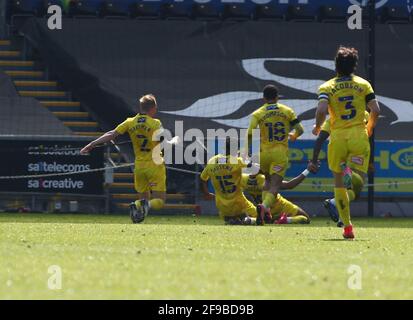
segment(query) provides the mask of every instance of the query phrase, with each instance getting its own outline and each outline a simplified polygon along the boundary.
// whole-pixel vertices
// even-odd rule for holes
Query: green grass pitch
[[[342,240],[341,231],[326,219],[315,219],[310,225],[249,227],[235,226],[225,226],[215,217],[148,217],[143,225],[132,225],[127,216],[34,214],[0,214],[0,299],[280,299],[386,299],[413,298],[413,219],[354,219],[356,238],[355,242]],[[49,274],[47,269],[52,265],[60,266],[62,274],[61,290],[48,289]],[[361,276],[356,278],[362,289],[349,288],[348,283],[354,280],[350,265],[360,266]]]

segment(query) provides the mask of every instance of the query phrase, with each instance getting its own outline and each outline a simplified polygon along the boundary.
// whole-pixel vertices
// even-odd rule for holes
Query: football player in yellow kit
[[[133,117],[128,118],[114,129],[107,132],[103,135],[90,143],[81,150],[81,153],[87,153],[95,147],[112,140],[121,134],[128,133],[132,143],[135,156],[135,161],[134,182],[136,191],[143,196],[142,198],[130,204],[130,213],[133,224],[142,222],[148,213],[150,208],[157,210],[161,209],[164,205],[166,189],[166,170],[160,147],[156,148],[160,142],[159,136],[162,132],[162,125],[160,120],[154,118],[157,111],[157,104],[156,99],[152,94],[147,94],[139,99],[140,112]]]
[[[260,168],[265,176],[265,184],[263,189],[262,198],[263,202],[257,205],[257,225],[263,225],[265,221],[272,222],[270,208],[276,203],[279,190],[281,186],[283,178],[288,167],[288,140],[295,141],[304,131],[303,127],[291,108],[278,102],[279,96],[277,87],[273,85],[264,86],[263,95],[264,104],[252,114],[248,130],[247,143],[248,156],[252,156],[252,142],[253,130],[258,127],[260,131]]]
[[[307,212],[295,204],[278,194],[276,202],[270,209],[273,221],[276,224],[282,224],[299,223],[303,224],[310,223],[310,218]],[[262,202],[261,196],[265,181],[264,175],[260,174],[253,175],[243,174],[241,185],[244,193],[247,197],[249,196],[256,205]],[[303,182],[309,173],[310,164],[307,169],[303,171],[300,175],[290,180],[283,180],[281,185],[280,190],[288,190],[293,189]]]
[[[230,144],[231,140],[227,137],[226,144],[226,154],[219,154],[212,157],[202,172],[200,177],[202,182],[202,191],[207,199],[215,199],[216,204],[220,217],[224,219],[227,224],[238,224],[251,225],[256,223],[256,210],[255,205],[248,200],[244,195],[241,188],[242,170],[248,166],[238,154],[238,152],[231,154]],[[207,183],[210,179],[215,190],[215,194],[209,193]]]
[[[364,185],[364,179],[357,172],[351,171],[356,169],[351,162],[347,165],[350,167],[350,170],[345,170],[343,171],[350,174],[344,176],[344,183],[347,190],[350,202],[358,199],[360,195]],[[317,163],[319,162],[318,158],[323,144],[329,137],[331,132],[330,119],[327,119],[322,126],[317,138],[314,146],[313,153],[312,162]],[[334,198],[330,199],[323,200],[323,205],[327,210],[332,220],[337,223],[337,227],[344,227],[343,223],[340,219]],[[365,123],[367,124],[370,114],[365,110]]]
[[[333,172],[335,183],[335,200],[340,217],[344,225],[343,237],[347,239],[354,239],[353,227],[350,219],[349,196],[344,184],[343,173],[343,167],[348,168],[347,164],[351,163],[355,171],[363,176],[367,173],[370,153],[369,137],[375,128],[380,111],[374,92],[369,82],[362,78],[354,75],[358,60],[358,52],[355,48],[339,47],[335,59],[337,76],[322,84],[319,89],[319,101],[316,113],[316,123],[313,130],[314,135],[318,135],[325,120],[329,112],[331,130],[330,141],[328,147],[328,159],[329,169]],[[364,114],[366,107],[370,110],[367,126],[365,125]]]

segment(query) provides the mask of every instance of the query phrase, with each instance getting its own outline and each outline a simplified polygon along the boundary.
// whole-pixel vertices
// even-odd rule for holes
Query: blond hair
[[[141,111],[144,112],[148,112],[152,107],[156,107],[157,105],[156,99],[154,95],[152,94],[146,94],[139,99],[140,107]]]

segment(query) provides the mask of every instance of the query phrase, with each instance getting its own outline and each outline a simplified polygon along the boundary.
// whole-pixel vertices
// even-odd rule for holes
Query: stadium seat
[[[45,8],[45,4],[43,0],[12,0],[11,3],[11,11],[13,16],[16,15],[29,15],[40,16],[44,15],[46,11]]]
[[[253,15],[252,11],[246,6],[242,4],[241,5],[237,4],[233,3],[235,4],[225,4],[223,9],[223,13],[222,17],[225,19],[240,21],[241,20],[247,20],[252,19]]]
[[[332,6],[328,5],[330,6],[324,6],[320,7],[319,12],[319,20],[323,22],[342,22],[346,17],[347,13],[344,7]]]
[[[363,7],[362,8],[362,16],[364,26],[369,24],[370,15],[369,8],[365,6]],[[376,22],[380,22],[381,20],[381,15],[382,11],[380,9],[375,11],[375,20]],[[348,14],[347,15],[348,17]]]
[[[221,12],[215,7],[209,4],[205,3],[201,4],[199,3],[195,3],[192,8],[192,14],[194,18],[201,20],[213,20],[220,19],[221,17]]]
[[[15,32],[25,23],[27,19],[34,16],[41,17],[45,15],[46,11],[43,0],[12,0],[10,3],[10,28],[11,32]]]
[[[102,10],[102,4],[103,4],[101,0],[74,0],[72,5],[73,13],[74,17],[78,18],[87,17],[97,17],[101,16]]]
[[[106,18],[125,18],[130,16],[134,1],[130,0],[109,0],[103,2],[102,11],[102,15]]]
[[[191,13],[190,9],[187,4],[181,3],[170,3],[166,4],[166,2],[162,7],[161,12],[162,10],[162,16],[169,20],[176,19],[187,19],[191,18]]]
[[[308,6],[302,5],[291,5],[288,7],[287,14],[287,20],[294,21],[313,21],[317,19],[317,13],[312,9]]]
[[[411,18],[408,10],[406,7],[396,6],[386,6],[388,7],[384,7],[382,12],[381,19],[382,17],[382,22],[387,23],[407,23],[409,22]]]
[[[161,17],[160,11],[160,7],[158,3],[147,3],[140,1],[140,2],[133,4],[132,7],[131,12],[132,16],[138,19],[160,19]]]
[[[71,11],[73,1],[71,1],[66,5],[64,4],[62,0],[43,0],[44,2],[45,13],[47,16],[47,9],[48,7],[53,5],[57,5],[61,8],[64,15],[69,14]]]
[[[258,5],[255,7],[254,14],[254,19],[263,20],[285,20],[285,12],[279,6],[272,4],[267,4],[263,5]]]

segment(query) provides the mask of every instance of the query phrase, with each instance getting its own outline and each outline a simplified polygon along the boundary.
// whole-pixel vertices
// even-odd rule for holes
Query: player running
[[[303,128],[292,109],[278,102],[279,96],[277,87],[273,85],[264,86],[263,95],[264,104],[252,114],[248,131],[248,155],[251,156],[252,152],[252,139],[253,129],[259,128],[260,132],[260,168],[265,176],[265,182],[262,194],[262,203],[257,205],[257,224],[262,225],[266,222],[272,223],[270,209],[276,204],[278,197],[278,193],[288,166],[288,140],[295,141],[304,132]]]
[[[166,189],[166,170],[163,158],[159,147],[157,148],[160,142],[159,136],[163,130],[162,125],[160,120],[154,118],[157,111],[157,104],[155,96],[150,93],[141,97],[139,101],[140,111],[135,117],[128,118],[114,129],[105,133],[100,137],[90,143],[81,150],[82,154],[87,153],[97,146],[112,140],[122,134],[128,133],[132,143],[135,156],[135,160],[134,181],[135,189],[143,198],[130,204],[130,215],[133,223],[142,223],[150,209],[160,210],[164,205]]]
[[[352,170],[356,169],[350,161],[349,167],[343,165],[343,174],[344,184],[347,189],[350,203],[351,202],[358,199],[360,195],[364,185],[364,181],[362,177],[357,173]],[[318,163],[319,155],[323,144],[329,137],[331,132],[330,119],[327,119],[322,126],[317,138],[314,146],[313,153],[312,163]],[[340,219],[336,206],[335,199],[333,198],[331,199],[327,199],[323,201],[323,205],[327,210],[332,220],[337,223],[337,227],[344,227],[343,223]],[[365,111],[365,123],[367,124],[369,116],[369,112]]]
[[[373,133],[380,111],[374,92],[369,82],[362,78],[354,75],[358,60],[358,51],[354,48],[349,48],[340,46],[335,58],[337,76],[321,85],[319,89],[319,101],[316,113],[316,123],[313,130],[313,134],[318,135],[328,112],[330,116],[331,135],[328,150],[328,159],[329,169],[333,172],[335,183],[334,193],[339,215],[344,225],[343,237],[347,239],[354,239],[354,234],[350,216],[349,195],[344,185],[343,172],[343,165],[351,164],[355,172],[363,176],[367,173],[370,154],[369,136]],[[367,105],[370,112],[367,126],[365,125],[364,114]]]
[[[211,200],[215,198],[216,206],[219,212],[220,217],[224,219],[227,224],[235,224],[252,225],[256,223],[256,212],[255,205],[248,200],[244,195],[241,188],[242,169],[248,166],[238,154],[238,152],[230,154],[230,138],[226,139],[226,155],[219,154],[211,158],[202,172],[200,177],[202,181],[202,190],[206,198]],[[216,194],[209,193],[207,182],[210,178]]]
[[[304,210],[279,194],[278,194],[276,203],[270,208],[270,210],[274,224],[289,224],[293,223],[306,224],[310,223],[310,217]],[[244,194],[251,199],[254,204],[259,204],[263,201],[261,197],[266,178],[261,174],[253,175],[243,174],[241,184]],[[310,172],[308,168],[298,176],[288,181],[283,179],[280,190],[286,190],[293,189],[303,182]]]

